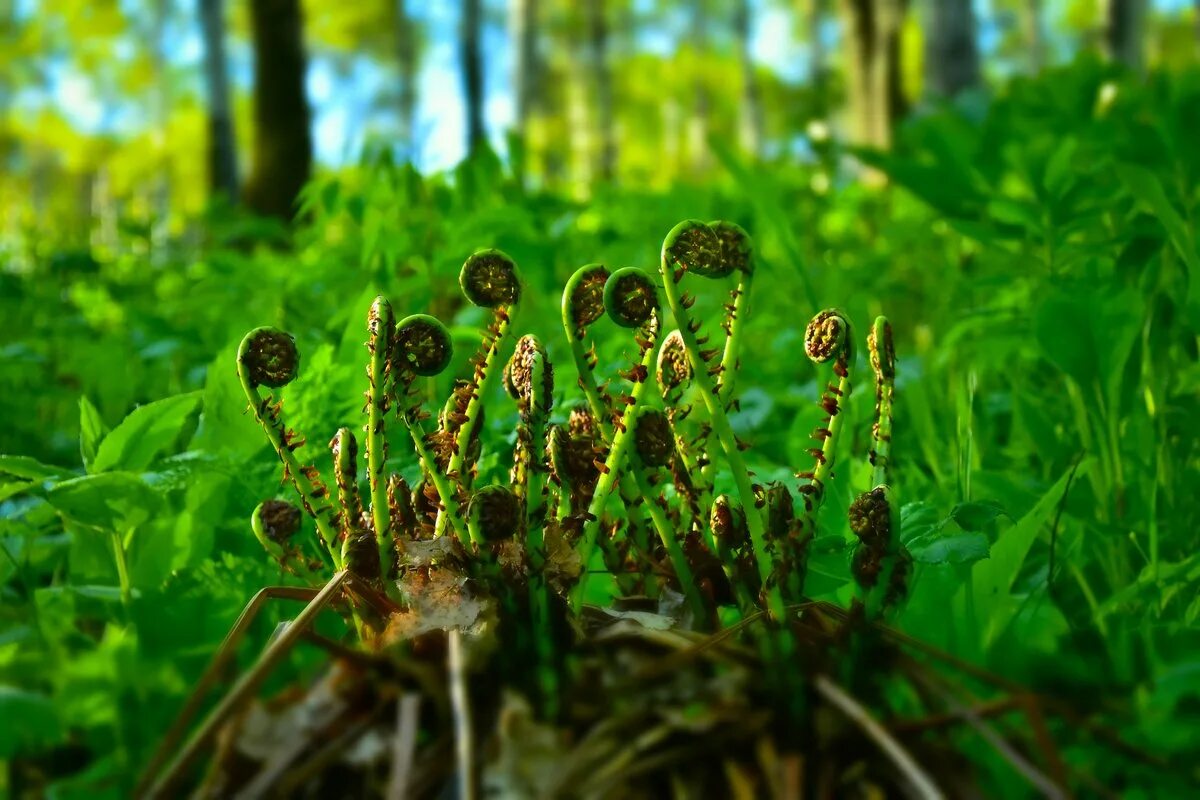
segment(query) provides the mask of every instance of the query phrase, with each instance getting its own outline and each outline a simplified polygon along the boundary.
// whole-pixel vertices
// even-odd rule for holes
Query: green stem
[[[511,319],[506,306],[496,312],[499,319],[494,336],[482,364],[477,369],[474,385],[474,391],[468,402],[464,419],[458,430],[456,441],[456,449],[448,464],[447,475],[454,476],[461,486],[469,489],[469,478],[463,471],[471,440],[478,425],[485,398],[489,392],[498,371],[494,365],[511,329]],[[443,499],[444,508],[439,514],[435,526],[436,536],[444,533],[447,523],[447,514],[453,513]],[[462,531],[460,525],[456,530]]]
[[[114,530],[111,534],[111,539],[114,551],[114,556],[118,574],[121,600],[123,605],[128,609],[132,600],[132,588],[128,570],[126,552],[122,534]]]
[[[395,324],[392,308],[386,299],[380,297],[375,300],[368,317],[369,348],[367,408],[368,418],[366,443],[370,497],[370,510],[385,576],[391,559],[391,543],[390,516],[384,472],[387,453],[385,423],[388,401],[386,388],[387,364],[391,348],[391,337]]]
[[[667,553],[685,596],[692,609],[696,626],[706,627],[710,617],[707,606],[696,584],[694,576],[674,530],[658,502],[659,494],[649,483],[642,469],[635,468],[631,470],[641,495],[644,499],[651,520]]]
[[[725,414],[721,403],[708,378],[708,365],[701,357],[701,350],[692,331],[690,318],[682,304],[679,289],[672,275],[673,265],[669,263],[664,249],[662,268],[665,293],[693,368],[692,376],[709,412],[711,424],[729,464],[741,504],[744,509],[756,563],[771,616],[777,621],[782,621],[786,614],[782,594],[774,579],[772,558],[767,544],[763,517],[756,509],[756,500],[745,464],[741,457],[736,438]]]
[[[285,467],[286,477],[290,480],[301,499],[303,507],[314,518],[321,542],[331,557],[336,569],[342,569],[338,532],[333,518],[335,510],[327,489],[309,477],[318,475],[315,468],[302,466],[295,457],[286,429],[279,414],[273,409],[273,397],[263,398],[251,381],[246,369],[239,359],[239,377],[254,414]]]
[[[424,430],[420,422],[401,415],[402,423],[409,433],[412,439],[424,472],[437,491],[442,507],[439,511],[438,521],[445,519],[464,546],[470,548],[472,541],[468,528],[464,528],[457,495],[444,474],[439,470],[435,459],[426,446]]]

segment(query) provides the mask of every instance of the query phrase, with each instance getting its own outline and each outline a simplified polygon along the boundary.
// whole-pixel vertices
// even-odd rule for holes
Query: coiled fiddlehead
[[[393,355],[389,363],[392,371],[393,391],[400,420],[409,433],[423,468],[426,479],[434,487],[440,506],[437,518],[445,518],[464,546],[470,543],[468,531],[459,513],[460,505],[459,497],[427,446],[422,420],[427,415],[422,410],[419,400],[414,400],[412,388],[417,376],[430,377],[438,374],[448,366],[454,350],[449,332],[440,321],[430,315],[418,314],[409,316],[397,323],[393,340]]]
[[[721,245],[714,231],[702,221],[691,220],[680,223],[667,235],[662,247],[661,269],[664,281],[664,290],[692,365],[693,378],[709,412],[711,424],[730,467],[741,505],[746,511],[747,523],[756,564],[769,611],[777,621],[784,618],[783,598],[774,576],[772,550],[766,536],[763,516],[755,510],[755,498],[749,475],[741,456],[739,444],[728,421],[723,404],[710,377],[719,374],[719,364],[710,364],[719,352],[715,349],[703,349],[695,336],[701,325],[692,320],[687,310],[693,301],[679,289],[679,282],[689,273],[710,277],[728,274],[729,268],[720,261],[719,253]]]
[[[493,319],[484,338],[481,350],[472,360],[474,371],[468,383],[457,386],[443,422],[445,434],[453,436],[453,444],[447,466],[447,477],[464,493],[470,489],[471,476],[467,461],[473,439],[478,434],[484,400],[496,376],[496,362],[510,335],[511,329],[511,313],[521,296],[521,282],[516,263],[500,250],[484,249],[473,254],[465,261],[459,276],[460,287],[468,300],[475,305],[493,310]],[[444,514],[439,514],[436,530],[439,535],[447,524],[448,507]]]
[[[808,450],[816,462],[813,470],[797,473],[797,477],[803,481],[799,488],[805,507],[802,515],[798,546],[803,547],[815,532],[817,514],[824,500],[826,486],[832,475],[837,441],[843,422],[843,405],[851,393],[850,370],[854,360],[854,340],[852,326],[847,316],[839,309],[827,309],[820,312],[810,321],[805,334],[805,353],[816,364],[832,363],[833,372],[838,379],[838,384],[828,383],[819,403],[826,415],[823,421],[813,432],[812,436],[821,446]]]
[[[338,569],[342,567],[334,507],[327,488],[321,481],[318,470],[313,465],[301,465],[294,453],[305,441],[283,423],[281,402],[270,395],[264,397],[259,390],[260,385],[276,390],[293,381],[298,374],[300,355],[292,336],[272,327],[259,327],[247,333],[240,344],[237,357],[239,379],[255,416],[284,465],[284,478],[293,484],[304,508],[315,520],[321,544]]]
[[[605,285],[604,295],[606,310],[623,327],[636,327],[635,340],[640,351],[635,366],[621,375],[632,384],[631,392],[622,398],[623,409],[613,422],[613,434],[606,459],[600,467],[600,476],[588,508],[578,549],[583,571],[572,597],[573,608],[577,611],[581,605],[589,560],[596,544],[604,507],[621,473],[631,441],[630,424],[633,414],[641,402],[655,358],[661,323],[657,288],[645,272],[636,268],[624,268],[611,274]],[[635,543],[645,551],[645,540]]]
[[[610,272],[603,264],[590,264],[579,268],[566,283],[562,298],[562,322],[579,377],[579,384],[592,414],[606,427],[611,410],[611,400],[597,383],[594,372],[597,364],[594,344],[588,344],[587,328],[605,315],[604,291]],[[611,433],[605,433],[605,440],[611,439]]]

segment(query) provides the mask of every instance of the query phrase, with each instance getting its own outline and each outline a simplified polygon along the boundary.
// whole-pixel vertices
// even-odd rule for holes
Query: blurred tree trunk
[[[1029,70],[1031,74],[1039,74],[1046,64],[1045,51],[1045,34],[1042,21],[1042,0],[1025,0],[1022,9],[1022,24],[1028,55]]]
[[[481,50],[482,0],[463,0],[460,27],[460,63],[466,106],[468,154],[473,153],[486,143],[486,133],[484,121],[483,101],[484,89]]]
[[[596,175],[601,181],[610,182],[615,178],[617,162],[617,150],[615,134],[615,111],[613,99],[612,78],[609,66],[609,32],[605,0],[587,0],[587,18],[590,64],[596,100],[593,115],[596,131],[596,143],[598,147]]]
[[[926,83],[929,94],[950,98],[979,84],[980,77],[979,57],[976,41],[976,22],[970,0],[930,0],[930,16],[926,29],[925,50]]]
[[[254,93],[254,137],[253,170],[246,184],[244,197],[248,207],[261,214],[290,220],[299,193],[310,177],[313,147],[310,126],[310,111],[305,91],[306,61],[303,43],[303,20],[299,0],[251,0],[250,7],[255,72]]]
[[[693,170],[702,171],[708,166],[708,147],[707,143],[711,102],[701,66],[708,45],[708,26],[706,0],[691,0],[690,44],[694,52],[694,90],[692,110],[688,125],[687,138],[691,164]]]
[[[900,59],[900,30],[909,0],[840,0],[846,35],[848,93],[853,137],[857,142],[878,147],[890,146],[893,123],[905,112],[905,102],[901,86]]]
[[[733,20],[733,25],[739,63],[742,75],[742,93],[739,126],[739,141],[742,151],[760,157],[763,137],[763,114],[759,89],[751,48],[752,30],[750,0],[737,0]]]
[[[151,187],[151,205],[153,216],[149,225],[152,259],[157,261],[163,254],[168,240],[171,191],[171,172],[170,153],[168,148],[170,105],[170,79],[167,67],[167,49],[166,32],[169,9],[167,0],[155,0],[152,7],[151,26],[152,67],[155,87],[151,98],[151,118],[154,126],[153,159],[156,166],[154,180]],[[90,209],[90,188],[88,189],[89,204],[85,207]]]
[[[235,201],[238,195],[237,155],[227,73],[223,0],[199,0],[199,12],[204,44],[204,79],[208,102],[208,142],[207,155],[210,193],[223,194],[228,200]]]
[[[828,0],[803,0],[801,4],[801,12],[806,18],[809,37],[809,79],[812,89],[815,118],[824,118],[829,112],[829,67],[827,61],[827,51],[821,34],[824,21],[828,13]]]
[[[1109,57],[1134,70],[1141,70],[1143,63],[1144,22],[1146,11],[1146,0],[1108,0],[1106,7],[1106,44]]]
[[[408,11],[406,0],[396,0],[395,7],[394,34],[397,51],[398,79],[397,110],[401,148],[409,160],[415,160],[417,153],[416,130],[416,117],[418,66],[418,40],[415,21]]]
[[[526,137],[529,123],[542,104],[541,64],[538,51],[539,15],[539,0],[513,0],[510,6],[512,37],[516,47],[514,83],[516,99],[516,117],[517,129],[522,138]]]

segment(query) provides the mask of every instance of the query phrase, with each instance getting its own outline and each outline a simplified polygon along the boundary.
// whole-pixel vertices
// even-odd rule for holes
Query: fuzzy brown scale
[[[239,355],[239,359],[246,368],[252,386],[265,386],[269,388],[279,388],[293,381],[298,373],[300,356],[293,337],[289,334],[269,328],[262,328],[255,331],[249,338]]]
[[[286,501],[274,500],[267,500],[260,505],[259,510],[263,530],[269,539],[278,544],[284,544],[300,530],[302,517],[300,508]]]

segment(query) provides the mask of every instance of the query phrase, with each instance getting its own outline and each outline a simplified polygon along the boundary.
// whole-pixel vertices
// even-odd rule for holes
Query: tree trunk
[[[516,53],[514,81],[516,100],[516,127],[521,136],[525,136],[530,121],[541,105],[541,66],[538,51],[538,0],[514,0],[510,6],[512,37],[516,47]]]
[[[1123,64],[1131,69],[1141,71],[1143,64],[1143,52],[1144,22],[1146,10],[1145,0],[1108,0],[1106,10],[1106,42],[1109,57]]]
[[[829,71],[825,43],[822,37],[822,27],[828,11],[828,0],[805,0],[802,4],[802,13],[807,17],[807,28],[809,36],[809,79],[813,95],[814,117],[823,119],[829,112]]]
[[[250,208],[261,214],[286,219],[292,218],[298,194],[310,177],[313,146],[310,125],[310,111],[305,91],[306,59],[303,44],[303,22],[299,0],[251,0],[250,7],[255,72],[254,95],[254,118],[255,122],[253,170],[245,188],[245,201]]]
[[[697,171],[702,171],[708,166],[708,137],[711,100],[701,71],[697,68],[694,78],[694,91],[692,111],[688,124],[687,140],[692,168]],[[691,45],[697,54],[695,59],[698,65],[706,50],[708,30],[706,0],[691,0]]]
[[[460,56],[462,77],[466,107],[468,155],[485,145],[486,133],[484,122],[483,103],[484,86],[481,53],[482,0],[463,0],[460,28]]]
[[[204,78],[208,101],[208,137],[207,156],[210,192],[215,195],[222,194],[231,202],[238,197],[238,186],[236,144],[227,73],[225,45],[225,26],[222,0],[199,0],[199,12],[204,44]]]
[[[926,40],[925,60],[927,89],[930,94],[949,98],[978,85],[980,78],[979,56],[976,41],[976,22],[970,0],[931,0]]]
[[[759,88],[751,48],[752,27],[751,22],[751,12],[749,0],[738,0],[734,14],[733,25],[742,80],[741,110],[738,133],[742,151],[757,157],[761,155],[763,135],[763,115]]]
[[[900,61],[900,27],[907,9],[907,0],[841,0],[849,68],[847,78],[852,134],[856,142],[883,148],[890,145],[892,125],[905,113],[905,102],[901,88]]]
[[[418,65],[418,38],[416,34],[416,23],[408,12],[405,0],[396,0],[395,11],[395,37],[397,49],[398,80],[397,109],[400,146],[409,160],[416,160],[416,116]]]
[[[609,33],[605,0],[588,0],[587,7],[590,59],[590,67],[596,100],[592,115],[595,121],[598,154],[596,174],[602,182],[610,182],[615,178],[617,162],[617,149],[615,135],[615,113],[611,75],[608,63]]]
[[[1022,22],[1025,42],[1027,49],[1029,70],[1031,74],[1039,74],[1046,64],[1045,49],[1045,34],[1042,21],[1042,0],[1025,0],[1023,5]]]

